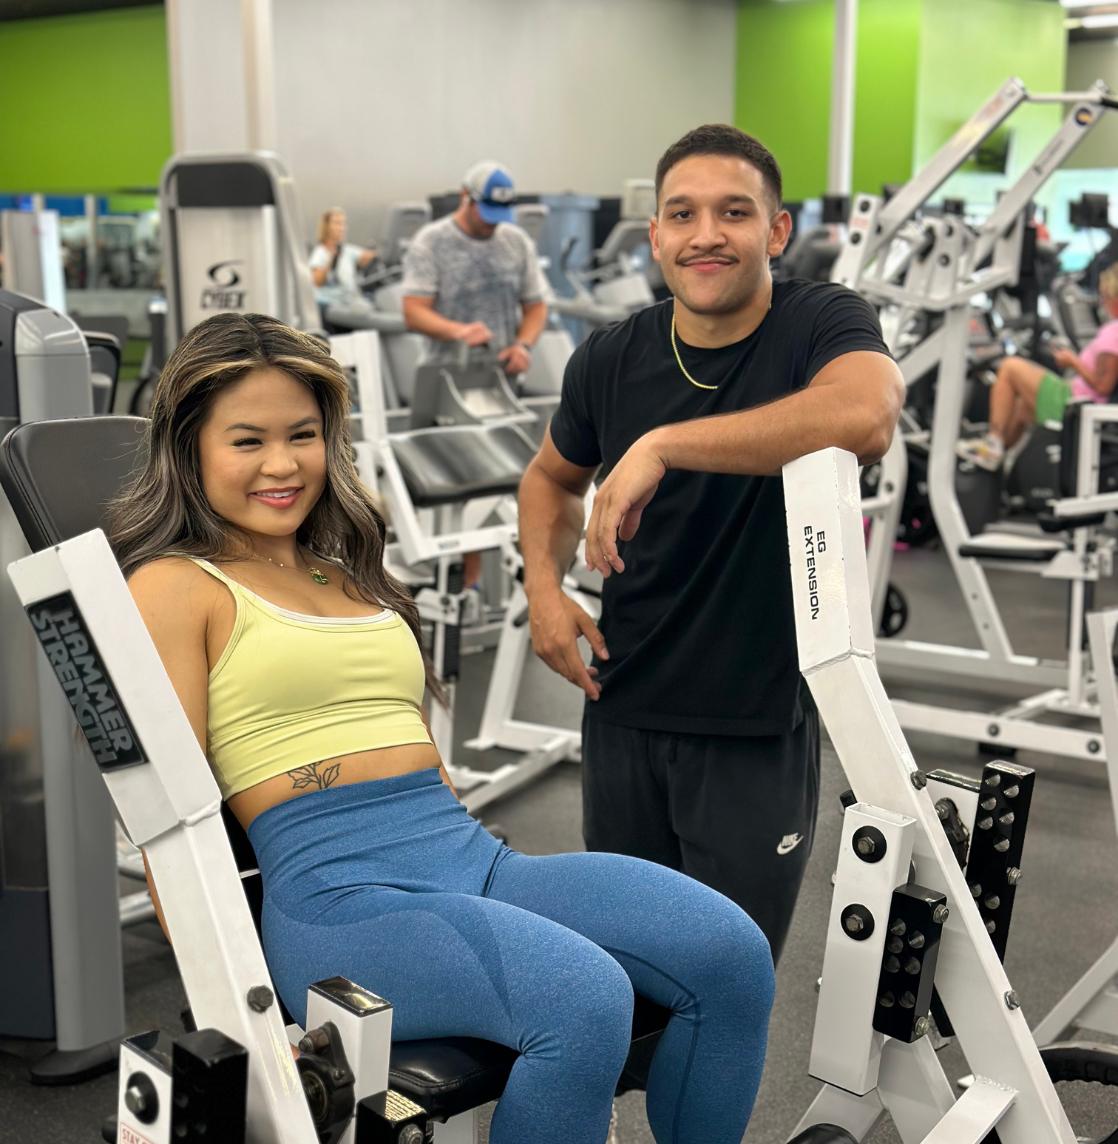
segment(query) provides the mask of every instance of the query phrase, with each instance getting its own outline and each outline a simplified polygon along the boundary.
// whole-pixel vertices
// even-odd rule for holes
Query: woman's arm
[[[188,561],[180,558],[165,558],[144,565],[129,578],[128,586],[203,752],[206,744],[208,677],[206,637],[218,585],[212,578]],[[145,856],[144,861],[147,883],[161,928],[170,943],[160,901]]]

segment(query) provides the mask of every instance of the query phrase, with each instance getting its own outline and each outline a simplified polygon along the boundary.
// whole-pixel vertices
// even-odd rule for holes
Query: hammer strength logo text
[[[224,261],[213,264],[206,272],[211,283],[203,288],[200,303],[201,308],[221,311],[244,310],[247,290],[239,289],[241,277],[237,268],[239,261]]]
[[[826,550],[826,541],[825,534],[822,530],[815,532],[811,525],[804,525],[804,543],[806,559],[807,579],[807,587],[812,621],[818,619],[820,612],[820,601],[816,561],[817,555],[823,554]]]
[[[74,604],[65,596],[28,610],[37,635],[55,674],[64,691],[98,764],[109,769],[146,760]]]

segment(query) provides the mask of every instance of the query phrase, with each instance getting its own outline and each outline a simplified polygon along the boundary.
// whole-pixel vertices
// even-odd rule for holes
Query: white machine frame
[[[1082,758],[1100,758],[1104,750],[1092,684],[1080,642],[1090,583],[1112,572],[1112,544],[1094,542],[1086,526],[1073,530],[1070,547],[1062,539],[990,533],[971,537],[955,492],[955,449],[964,397],[969,324],[973,299],[1017,281],[1026,208],[1035,194],[1116,101],[1102,82],[1085,93],[1031,94],[1019,80],[1009,80],[887,204],[872,195],[856,195],[847,240],[832,277],[882,305],[882,328],[909,384],[939,365],[928,477],[932,512],[981,646],[964,648],[896,638],[879,640],[877,655],[883,666],[1035,686],[1040,693],[995,713],[894,700],[894,708],[904,728]],[[974,233],[957,217],[916,217],[934,193],[1013,112],[1027,102],[1071,104],[1069,117]],[[1022,655],[1014,650],[987,579],[983,559],[996,559],[996,568],[1068,582],[1070,594],[1069,643],[1063,662]],[[862,506],[873,521],[869,557],[875,618],[881,617],[907,472],[903,432],[900,428],[882,464],[878,493]],[[1055,507],[1057,515],[1069,516],[1118,504],[1118,497],[1093,498],[1082,452],[1080,495]],[[902,340],[909,319],[920,311],[942,315],[942,324],[921,342],[904,350]],[[1099,421],[1113,419],[1113,408],[1089,409],[1083,435],[1097,466]],[[1088,729],[1040,723],[1037,718],[1053,712],[1089,720]],[[1013,549],[1035,559],[1006,559]]]
[[[919,771],[877,673],[856,457],[831,448],[786,465],[784,479],[800,665],[858,803],[847,810],[827,938],[810,1070],[825,1086],[795,1131],[820,1123],[838,1124],[861,1140],[884,1112],[891,1116],[905,1144],[978,1144],[995,1125],[1003,1144],[1074,1144],[1074,1135],[938,817],[923,773]],[[886,911],[893,888],[907,880],[910,859],[919,885],[944,893],[950,910],[942,934],[935,984],[977,1080],[957,1100],[926,1036],[910,1044],[875,1033],[871,1024],[886,935]],[[885,861],[859,862],[850,843],[854,830],[867,823],[879,828],[888,842]],[[854,941],[839,922],[844,907],[856,901],[879,921],[869,940]]]

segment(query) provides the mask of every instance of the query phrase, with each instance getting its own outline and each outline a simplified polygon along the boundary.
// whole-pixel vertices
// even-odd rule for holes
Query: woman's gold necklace
[[[315,583],[322,585],[328,585],[330,581],[324,572],[319,568],[315,566],[310,566],[305,570],[310,576]],[[265,561],[276,566],[283,568],[296,568],[296,565],[288,565],[268,557],[253,553],[252,558]]]
[[[688,382],[697,388],[709,391],[717,390],[720,386],[705,384],[698,381],[688,372],[682,361],[677,343],[675,315],[673,311],[671,322],[670,333],[670,339],[675,359],[680,370]],[[771,298],[766,314],[772,307]]]

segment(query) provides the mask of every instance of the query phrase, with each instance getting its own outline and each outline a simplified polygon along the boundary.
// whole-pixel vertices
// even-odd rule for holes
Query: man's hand
[[[529,600],[529,620],[533,650],[550,668],[583,690],[590,700],[599,699],[601,689],[596,679],[598,669],[584,665],[577,640],[584,636],[599,659],[608,659],[608,652],[602,634],[588,613],[559,588],[544,594],[536,594]]]
[[[485,345],[492,341],[494,336],[492,332],[484,322],[461,323],[455,339],[472,348]]]
[[[510,376],[517,376],[527,372],[531,365],[531,354],[521,343],[516,343],[498,352],[497,359],[503,366],[505,373]]]
[[[617,548],[617,539],[630,540],[637,533],[643,511],[655,494],[668,469],[650,435],[646,434],[630,447],[597,491],[590,520],[587,527],[585,551],[587,566],[608,578],[612,571],[623,572],[625,567]]]

